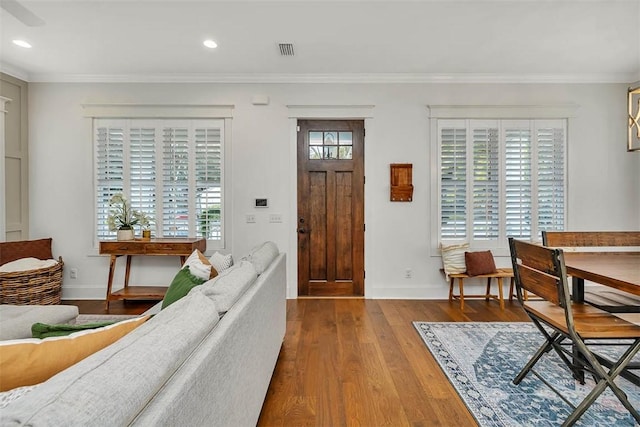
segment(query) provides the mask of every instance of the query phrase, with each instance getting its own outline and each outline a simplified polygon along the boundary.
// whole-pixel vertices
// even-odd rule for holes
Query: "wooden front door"
[[[298,243],[298,296],[364,296],[364,120],[299,120],[297,144],[298,172],[298,216],[297,221]]]

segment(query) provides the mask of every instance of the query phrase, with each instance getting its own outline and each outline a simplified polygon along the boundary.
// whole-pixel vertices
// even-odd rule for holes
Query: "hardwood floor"
[[[258,424],[260,426],[424,426],[476,426],[475,421],[423,343],[412,325],[412,321],[527,321],[528,319],[517,303],[505,302],[505,310],[501,311],[496,301],[470,300],[465,302],[464,313],[460,310],[459,303],[437,300],[305,299],[287,301],[287,331]],[[155,302],[117,301],[111,304],[110,312],[114,314],[138,314],[152,306]],[[104,313],[103,301],[69,301],[63,302],[79,305],[81,313]]]
[[[501,311],[495,302],[477,301],[466,302],[464,313],[460,311],[459,304],[446,301],[334,299],[300,299],[288,301],[287,330],[284,342],[259,420],[258,426],[339,426],[348,425],[371,426],[472,426],[476,423],[412,326],[412,321],[527,321],[527,317],[517,304],[507,302],[505,310]]]

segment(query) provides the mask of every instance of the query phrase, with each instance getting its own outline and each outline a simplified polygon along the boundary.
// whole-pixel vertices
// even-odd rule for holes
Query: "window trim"
[[[89,122],[92,146],[94,142],[94,131],[93,127],[94,119],[204,119],[223,120],[223,133],[224,137],[222,147],[223,155],[221,184],[223,193],[223,238],[220,242],[214,241],[207,241],[207,253],[228,248],[231,227],[225,219],[232,218],[233,197],[228,184],[231,180],[227,176],[231,171],[232,124],[234,105],[196,104],[191,105],[181,104],[82,104],[84,116]],[[97,216],[96,207],[94,202],[93,213],[93,250],[97,254],[99,243],[96,233],[97,226],[96,222]],[[95,152],[93,158],[94,167],[92,171],[93,199],[95,200],[96,179],[95,172]]]
[[[440,151],[438,133],[438,119],[453,119],[470,120],[475,119],[512,120],[534,120],[555,119],[566,120],[565,175],[568,179],[569,160],[569,143],[573,120],[576,116],[579,106],[575,104],[568,104],[564,105],[426,105],[429,125],[429,148],[431,174],[430,179],[430,218],[429,222],[430,238],[430,257],[440,257],[439,242],[440,215],[439,217],[440,191],[439,171]],[[495,256],[509,256],[508,249],[505,245],[481,247],[473,247],[472,250],[492,250]],[[569,228],[569,215],[568,196],[569,184],[566,178],[565,211],[565,227]]]

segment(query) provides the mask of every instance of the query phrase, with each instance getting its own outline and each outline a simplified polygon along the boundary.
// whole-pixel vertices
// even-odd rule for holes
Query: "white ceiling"
[[[0,70],[30,81],[136,81],[310,82],[317,81],[355,82],[420,82],[449,81],[472,82],[632,82],[640,79],[640,0],[442,0],[384,1],[350,0],[318,1],[302,0],[206,1],[97,0],[69,1],[47,0],[20,0],[21,4],[46,22],[44,26],[28,27],[3,10],[0,11]],[[295,57],[281,57],[278,42],[294,43]],[[10,41],[21,37],[33,45],[32,49],[19,48]],[[213,38],[220,47],[211,51],[201,44],[205,38]]]

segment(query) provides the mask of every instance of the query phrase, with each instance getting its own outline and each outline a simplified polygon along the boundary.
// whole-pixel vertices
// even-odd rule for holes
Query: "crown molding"
[[[484,83],[509,84],[534,83],[538,84],[573,83],[577,84],[596,83],[627,83],[636,80],[635,74],[480,74],[468,73],[446,74],[412,73],[376,73],[328,74],[270,74],[266,73],[224,74],[163,74],[149,75],[127,74],[110,75],[92,74],[60,74],[32,73],[27,81],[33,82],[60,83],[237,83],[287,84],[294,83],[302,84],[309,83],[392,84],[399,83],[410,84]]]
[[[24,81],[29,82],[30,78],[29,74],[25,71],[19,68],[6,63],[0,62],[0,72],[11,76]]]

